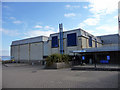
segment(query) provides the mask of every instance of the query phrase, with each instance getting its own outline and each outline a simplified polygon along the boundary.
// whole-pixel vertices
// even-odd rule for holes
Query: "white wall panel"
[[[76,50],[77,50],[77,46],[73,46],[71,47],[67,47],[67,54],[72,55],[74,54],[69,52],[71,51]]]
[[[26,45],[20,45],[20,58],[19,56],[20,60],[29,60],[29,44],[24,44]]]
[[[51,45],[51,40],[49,40],[48,43],[48,55],[51,55],[51,48],[52,50]]]
[[[30,44],[30,60],[43,60],[43,53],[44,47],[43,46],[43,42],[39,42],[41,43],[34,43]]]
[[[52,54],[59,53],[59,48],[52,48],[51,51],[52,49]]]
[[[44,51],[44,56],[48,56],[48,54],[49,48],[48,50],[49,46],[49,44],[46,40],[46,42],[44,42],[43,48],[44,46],[44,50],[43,53]]]
[[[13,58],[13,59],[17,61],[19,58],[18,54],[19,56],[19,46],[12,46],[11,49],[11,55]]]

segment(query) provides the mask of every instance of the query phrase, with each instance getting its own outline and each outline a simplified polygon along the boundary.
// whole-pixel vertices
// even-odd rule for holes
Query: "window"
[[[95,41],[95,47],[97,47],[97,41]]]
[[[92,47],[92,38],[93,37],[89,36],[89,47]]]
[[[54,36],[53,38],[52,36],[52,47],[58,47],[58,36]]]
[[[76,33],[71,33],[73,34],[67,34],[67,46],[76,46],[77,45],[76,40]]]
[[[95,39],[95,47],[97,47],[97,39]]]

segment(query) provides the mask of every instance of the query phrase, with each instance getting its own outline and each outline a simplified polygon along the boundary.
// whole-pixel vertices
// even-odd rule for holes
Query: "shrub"
[[[66,54],[53,54],[49,56],[46,58],[46,65],[49,66],[53,64],[53,63],[62,62],[66,62],[64,63],[69,64],[69,62],[70,56]]]
[[[65,62],[67,64],[69,64],[70,57],[68,56],[70,55],[64,54],[62,55],[61,56],[61,57],[64,63]]]

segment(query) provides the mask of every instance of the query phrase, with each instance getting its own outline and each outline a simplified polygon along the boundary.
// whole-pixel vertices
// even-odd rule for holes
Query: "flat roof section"
[[[110,46],[96,47],[98,48],[85,48],[81,50],[76,50],[70,52],[72,53],[79,53],[92,52],[98,52],[111,51],[120,51],[120,47],[119,49],[118,44]]]
[[[29,38],[15,41],[12,42],[12,45],[16,45],[25,44],[38,42],[45,41],[49,40],[48,39],[48,37],[44,36],[39,36],[37,37]]]
[[[117,34],[112,34],[108,35],[96,36],[99,38],[103,41],[103,44],[118,44],[119,40],[119,35]]]
[[[70,30],[66,31],[63,31],[63,38],[67,38],[67,36],[65,35],[72,33],[78,33],[77,36],[83,36],[89,38],[90,35],[94,41],[95,40],[100,43],[102,43],[102,41],[100,40],[101,39],[91,34],[80,28],[77,29]],[[57,33],[50,34],[49,40],[51,40],[51,37],[54,36],[58,36],[59,39],[59,32]]]

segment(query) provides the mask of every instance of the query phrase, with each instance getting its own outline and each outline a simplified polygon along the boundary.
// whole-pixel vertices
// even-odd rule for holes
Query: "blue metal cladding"
[[[93,37],[89,36],[89,47],[92,47],[92,38]]]
[[[63,54],[63,28],[62,24],[63,23],[59,24],[59,28],[60,40],[60,54]]]
[[[58,47],[58,36],[54,36],[53,38],[52,36],[52,47]]]
[[[67,34],[67,46],[76,46],[77,44],[76,40],[77,42],[76,37],[76,33],[71,33],[73,34]]]

